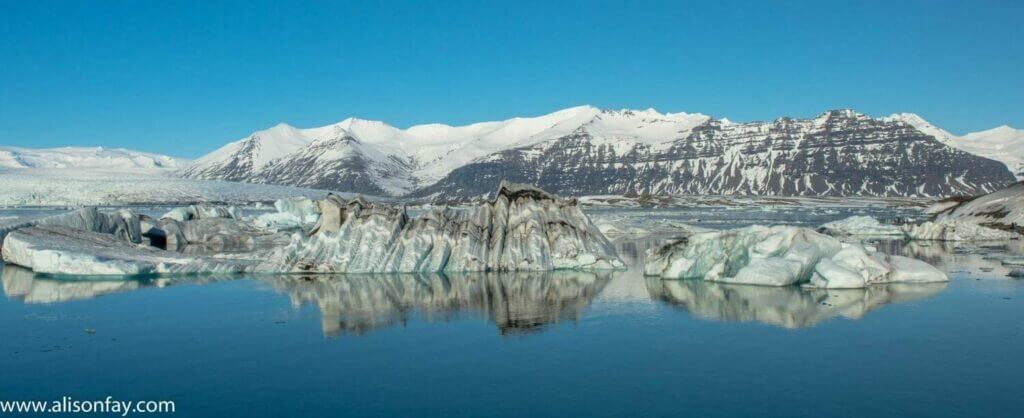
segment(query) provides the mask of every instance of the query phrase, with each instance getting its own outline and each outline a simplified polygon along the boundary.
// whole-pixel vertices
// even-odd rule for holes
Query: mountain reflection
[[[313,304],[320,310],[324,336],[335,336],[347,333],[360,334],[367,331],[404,323],[414,314],[425,320],[441,320],[465,312],[474,313],[494,322],[502,335],[539,331],[546,325],[579,318],[581,312],[611,279],[612,272],[557,271],[553,272],[480,273],[442,275],[324,275],[280,276],[265,279],[275,288],[290,295],[293,305]]]
[[[859,319],[870,311],[888,303],[896,303],[930,297],[944,289],[947,283],[907,284],[878,285],[862,289],[808,289],[797,287],[776,287],[720,284],[701,280],[665,280],[655,277],[647,277],[646,281],[649,292],[652,298],[680,308],[693,315],[706,319],[739,322],[758,322],[788,328],[803,328],[836,317]]]

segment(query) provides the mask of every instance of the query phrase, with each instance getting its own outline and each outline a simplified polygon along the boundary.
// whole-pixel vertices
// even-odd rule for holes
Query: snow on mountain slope
[[[971,133],[954,139],[955,146],[965,151],[1000,161],[1006,164],[1018,179],[1024,179],[1024,130],[1016,129],[1004,125],[993,129]]]
[[[885,119],[901,121],[908,124],[948,145],[973,154],[999,161],[1007,165],[1017,179],[1024,179],[1024,130],[1017,129],[1004,125],[993,129],[956,136],[929,123],[918,115],[911,113],[901,113],[892,115]]]
[[[118,148],[88,147],[69,147],[38,149],[0,146],[0,168],[12,169],[29,168],[109,168],[132,169],[171,169],[186,166],[189,162],[185,160],[162,155]]]
[[[311,142],[312,138],[302,131],[286,124],[282,123],[271,128],[255,132],[247,137],[228,144],[198,159],[190,166],[181,171],[181,175],[188,178],[236,181],[246,181],[261,169],[268,163],[300,148]]]
[[[415,180],[410,173],[410,168],[406,161],[381,152],[377,148],[363,143],[340,126],[335,126],[331,133],[313,141],[309,145],[268,163],[252,180],[259,183],[278,184],[355,192],[374,195],[399,195],[407,193],[415,188]]]

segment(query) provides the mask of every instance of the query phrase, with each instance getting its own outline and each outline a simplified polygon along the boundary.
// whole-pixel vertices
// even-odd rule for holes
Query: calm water
[[[947,285],[893,286],[828,292],[644,279],[637,267],[651,240],[617,242],[631,270],[604,274],[569,272],[534,274],[432,276],[303,276],[174,278],[143,281],[55,280],[9,265],[1,269],[5,298],[0,301],[0,393],[3,399],[101,399],[109,395],[122,399],[171,399],[185,416],[293,416],[312,415],[387,416],[936,416],[1024,416],[1024,320],[1024,280],[1009,279],[998,258],[1023,252],[1019,245],[961,247],[884,244],[883,249],[924,258],[950,274]]]

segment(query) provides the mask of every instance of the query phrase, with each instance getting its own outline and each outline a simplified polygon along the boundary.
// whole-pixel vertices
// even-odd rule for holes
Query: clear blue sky
[[[699,112],[740,121],[772,119],[781,115],[808,117],[830,108],[851,107],[874,116],[909,110],[957,134],[1008,124],[1024,128],[1024,1],[833,1],[571,2],[565,1],[453,2],[319,2],[23,1],[0,1],[0,144],[23,146],[97,145],[134,148],[185,157],[195,157],[252,131],[285,122],[301,127],[324,125],[352,116],[382,120],[401,127],[430,121],[454,124],[540,114],[583,103],[608,108],[655,108],[661,111]]]

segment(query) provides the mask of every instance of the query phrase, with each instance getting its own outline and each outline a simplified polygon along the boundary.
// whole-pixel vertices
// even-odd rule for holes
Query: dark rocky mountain
[[[906,124],[873,119],[849,110],[828,111],[814,119],[801,120],[781,118],[772,122],[736,124],[711,119],[675,140],[659,144],[637,142],[628,145],[612,144],[582,127],[568,135],[529,146],[501,151],[456,169],[435,184],[415,191],[412,197],[459,198],[482,195],[493,189],[502,179],[532,184],[561,195],[632,194],[728,194],[842,196],[925,196],[971,195],[993,191],[1015,180],[1004,164],[949,147]]]

